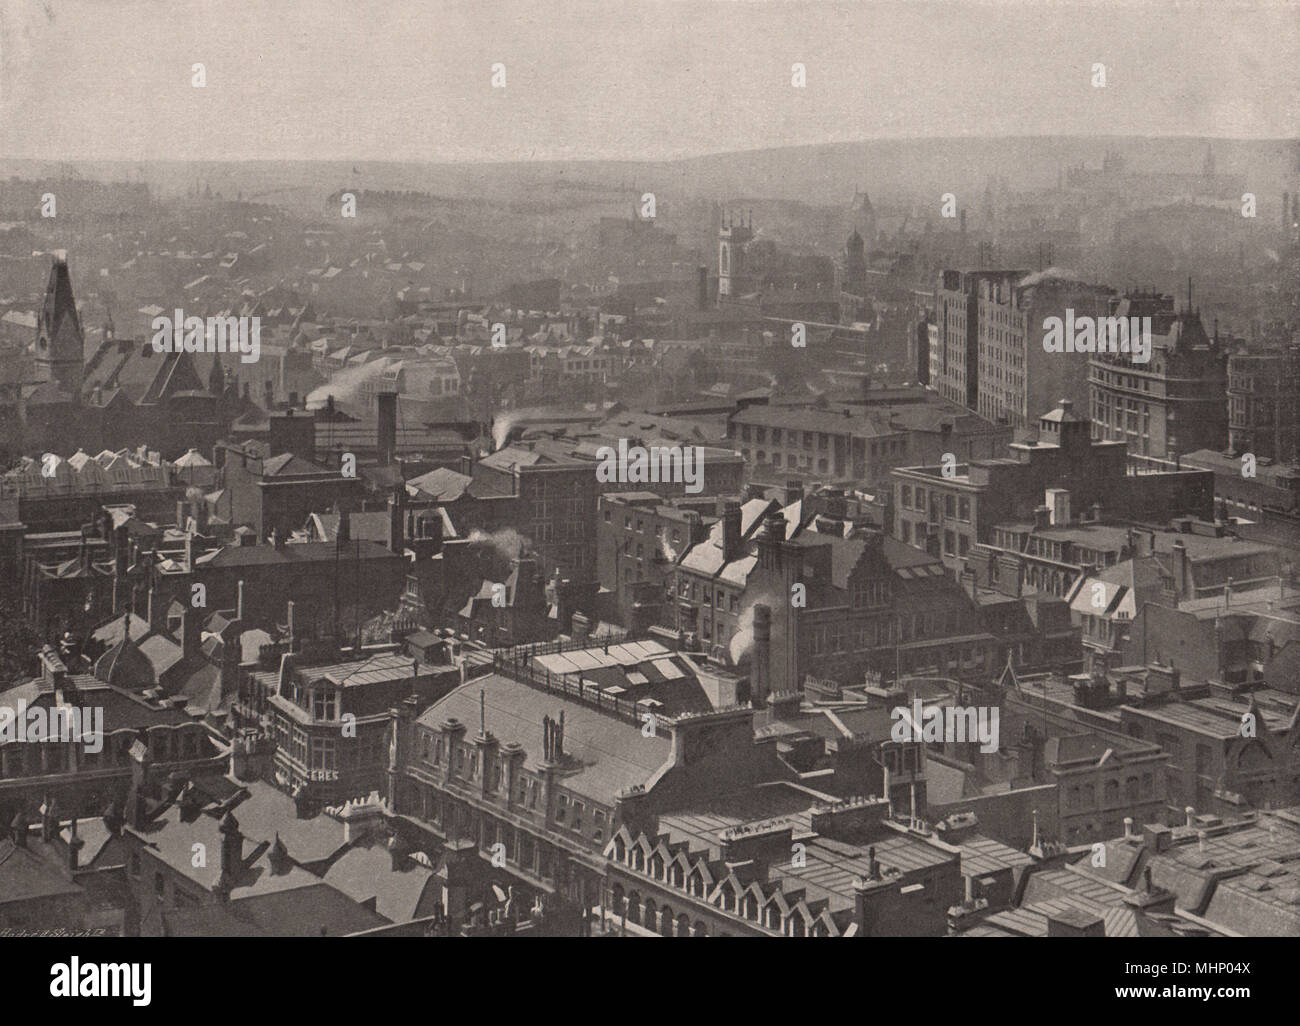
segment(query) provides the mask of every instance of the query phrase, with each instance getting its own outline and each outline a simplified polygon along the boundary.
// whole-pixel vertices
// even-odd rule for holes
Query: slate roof
[[[434,729],[451,716],[470,726],[479,723],[479,691],[485,695],[487,728],[504,744],[514,741],[525,747],[527,763],[534,768],[541,762],[543,751],[543,716],[557,719],[562,710],[566,718],[564,749],[573,759],[572,767],[557,776],[557,785],[611,806],[617,794],[630,786],[645,785],[670,756],[671,742],[669,736],[643,737],[640,726],[561,695],[540,690],[504,676],[493,674],[465,684],[431,706],[417,720],[423,726]]]

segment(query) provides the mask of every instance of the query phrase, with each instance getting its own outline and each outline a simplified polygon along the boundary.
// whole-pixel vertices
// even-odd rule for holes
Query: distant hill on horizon
[[[849,203],[856,189],[865,188],[874,202],[918,202],[950,191],[958,195],[958,204],[977,201],[989,179],[1002,178],[1013,190],[1053,187],[1064,169],[1080,165],[1097,168],[1108,150],[1120,154],[1132,172],[1195,173],[1201,170],[1208,147],[1212,148],[1218,172],[1242,175],[1248,189],[1271,204],[1283,191],[1300,188],[1300,139],[1246,140],[1201,137],[1051,136],[868,140],[737,151],[666,160],[547,160],[508,162],[406,162],[279,160],[229,161],[44,161],[0,159],[0,177],[64,174],[70,169],[87,178],[144,180],[166,195],[182,194],[196,182],[210,183],[214,192],[272,203],[289,203],[309,197],[314,204],[341,188],[420,190],[450,197],[507,200],[530,192],[535,200],[571,191],[645,191],[730,201],[759,197],[833,206]]]

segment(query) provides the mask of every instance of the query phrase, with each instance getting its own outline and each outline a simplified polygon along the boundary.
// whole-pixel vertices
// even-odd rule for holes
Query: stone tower
[[[743,216],[739,222],[734,222],[728,215],[723,221],[719,234],[718,294],[720,299],[730,299],[749,291],[749,282],[746,271],[745,248],[753,238],[752,213],[747,224]]]
[[[865,296],[867,285],[867,270],[865,241],[856,228],[849,237],[845,247],[843,291],[856,296]]]

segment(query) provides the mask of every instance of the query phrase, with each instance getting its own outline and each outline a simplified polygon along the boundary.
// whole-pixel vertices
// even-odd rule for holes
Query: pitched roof
[[[515,741],[524,747],[529,764],[537,766],[543,757],[543,717],[565,715],[564,752],[571,757],[571,768],[560,777],[564,788],[610,805],[618,793],[631,786],[645,785],[671,754],[671,740],[668,736],[643,737],[640,726],[561,695],[542,691],[501,675],[493,674],[467,683],[433,704],[419,718],[420,725],[433,728],[452,716],[469,725],[478,723],[481,691],[484,697],[487,728],[504,744]]]

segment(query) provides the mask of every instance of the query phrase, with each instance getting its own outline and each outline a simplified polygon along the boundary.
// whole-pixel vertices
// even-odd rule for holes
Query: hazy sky
[[[162,159],[310,158],[371,160],[524,159],[531,157],[653,158],[800,143],[940,135],[1135,134],[1289,138],[1300,135],[1300,10],[1296,0],[1117,3],[1040,1],[832,3],[677,0],[465,0],[0,0],[0,157]],[[791,87],[792,63],[806,65],[807,88]],[[1094,61],[1107,67],[1106,88],[1090,85]],[[506,65],[506,88],[492,88],[492,64]],[[193,88],[191,65],[206,66],[206,87]]]

